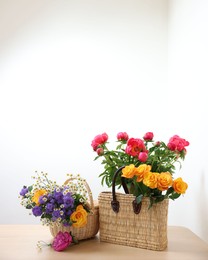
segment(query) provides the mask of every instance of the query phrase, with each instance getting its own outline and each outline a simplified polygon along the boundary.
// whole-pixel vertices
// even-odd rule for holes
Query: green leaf
[[[175,192],[173,193],[168,197],[173,200],[174,200],[180,197],[181,194]]]
[[[138,196],[137,195],[136,200],[137,204],[138,204],[142,201],[143,195],[142,194]]]
[[[31,186],[28,187],[28,191],[31,192],[33,188],[32,184]]]

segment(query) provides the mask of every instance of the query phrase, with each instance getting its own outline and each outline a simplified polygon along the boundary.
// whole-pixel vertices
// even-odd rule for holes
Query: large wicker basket
[[[154,250],[164,250],[167,246],[168,241],[167,238],[167,227],[168,205],[169,201],[166,199],[154,205],[149,210],[149,198],[143,198],[140,206],[137,208],[133,202],[136,197],[130,194],[115,193],[115,183],[114,183],[112,192],[100,192],[98,199],[99,203],[100,241],[147,249]]]
[[[89,203],[88,201],[90,211],[87,218],[87,223],[84,227],[78,228],[70,226],[66,227],[59,223],[54,223],[49,227],[51,233],[53,237],[55,237],[59,231],[66,232],[64,231],[71,232],[72,232],[73,236],[78,240],[82,240],[91,238],[95,236],[98,232],[99,228],[99,207],[97,202],[93,200],[91,189],[86,181],[83,181],[88,194],[89,199]],[[67,180],[66,180],[64,184],[66,185],[67,184],[71,181],[75,180],[77,178],[71,178]]]

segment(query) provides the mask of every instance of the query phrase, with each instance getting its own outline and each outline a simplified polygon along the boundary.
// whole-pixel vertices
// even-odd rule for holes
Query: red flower
[[[52,244],[52,248],[56,251],[62,251],[68,247],[72,242],[72,236],[67,232],[60,232],[62,231],[58,232],[58,233],[54,239]]]
[[[168,148],[172,151],[176,151],[180,152],[184,150],[185,152],[186,150],[185,146],[187,146],[189,145],[189,142],[184,139],[179,137],[178,135],[175,135],[169,139],[169,143],[167,144]]]
[[[147,141],[152,141],[152,140],[154,136],[152,132],[147,132],[143,137],[144,140]]]
[[[104,153],[104,152],[103,148],[97,148],[97,150],[96,151],[99,156],[103,155]]]
[[[126,140],[127,141],[129,137],[128,138],[128,134],[125,132],[119,132],[117,135],[117,140]]]
[[[146,162],[148,158],[148,153],[146,152],[140,152],[138,158],[141,162]]]
[[[104,144],[106,141],[107,143],[108,137],[109,136],[105,133],[101,134],[100,134],[96,136],[95,136],[91,144],[91,147],[92,145],[94,151],[96,151],[99,145]]]
[[[146,148],[144,144],[143,140],[142,140],[138,138],[130,138],[127,143],[127,148],[126,146],[125,152],[130,155],[136,157],[138,156],[140,152],[146,151]]]

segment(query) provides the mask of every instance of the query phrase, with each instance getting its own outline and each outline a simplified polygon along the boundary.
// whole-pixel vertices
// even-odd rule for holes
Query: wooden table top
[[[99,237],[98,234],[95,238],[80,241],[79,244],[68,247],[65,251],[59,252],[54,251],[51,247],[44,247],[41,251],[36,246],[39,239],[49,243],[53,240],[48,227],[39,225],[0,225],[0,259],[3,260],[55,260],[70,259],[74,260],[78,259],[83,260],[113,260],[117,259],[121,260],[125,259],[129,260],[131,259],[152,260],[208,260],[208,245],[196,235],[188,229],[184,227],[168,227],[168,246],[166,250],[162,251],[155,251],[119,245],[102,242],[99,241]]]

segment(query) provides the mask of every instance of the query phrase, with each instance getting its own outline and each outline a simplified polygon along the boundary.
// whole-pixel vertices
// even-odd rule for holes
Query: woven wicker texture
[[[55,237],[59,231],[66,232],[64,231],[70,232],[70,230],[77,240],[81,240],[88,239],[93,237],[98,233],[99,227],[99,208],[98,203],[93,200],[91,189],[86,181],[84,181],[84,185],[87,191],[89,199],[89,203],[90,213],[88,213],[87,220],[87,224],[83,227],[79,228],[73,227],[72,226],[66,227],[59,223],[54,223],[49,227],[51,233],[53,237]],[[71,178],[67,180],[66,180],[64,184],[66,185],[67,183],[76,179],[77,178]]]
[[[134,214],[132,206],[132,202],[135,198],[132,194],[128,194],[116,193],[116,197],[120,205],[119,212],[115,213],[111,208],[112,194],[111,192],[101,192],[98,199],[99,203],[99,211],[100,233],[100,241],[135,247],[153,250],[164,250],[167,246],[167,227],[168,205],[169,201],[165,200],[159,203],[155,204],[149,209],[149,198],[143,198],[141,210],[139,214]]]

